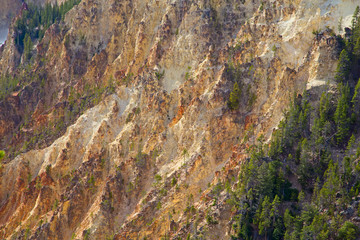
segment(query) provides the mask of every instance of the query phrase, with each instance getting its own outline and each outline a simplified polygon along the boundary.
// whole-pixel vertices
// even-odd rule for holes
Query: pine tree
[[[258,218],[259,232],[261,235],[265,235],[265,239],[267,239],[267,233],[271,225],[271,220],[270,216],[271,208],[271,204],[268,196],[266,196],[263,201],[261,207],[261,214],[259,211]]]
[[[305,95],[304,94],[303,100],[301,106],[301,111],[299,114],[299,121],[298,119],[299,127],[299,132],[302,137],[308,137],[310,133],[309,129],[310,125],[310,105]]]
[[[339,239],[353,240],[358,239],[359,229],[356,225],[351,222],[348,221],[347,220],[339,230]]]
[[[356,85],[355,89],[354,94],[351,101],[352,105],[352,120],[355,124],[359,124],[360,122],[360,79],[359,79]]]
[[[284,217],[284,225],[286,230],[285,234],[284,239],[297,239],[293,237],[297,235],[297,232],[295,226],[296,218],[292,216],[288,208],[285,210]]]
[[[356,40],[360,37],[360,11],[359,6],[357,6],[354,12],[352,19],[352,37],[351,35],[352,43],[354,44]]]
[[[230,94],[229,100],[228,103],[229,108],[233,110],[237,109],[239,107],[239,103],[242,91],[241,90],[237,82],[234,85],[233,90]]]
[[[27,32],[24,39],[24,58],[26,61],[30,59],[31,57],[32,45],[32,41],[30,36]]]
[[[353,54],[354,56],[356,61],[359,61],[360,57],[360,37],[358,38],[357,39],[353,50]]]
[[[354,29],[356,26],[358,22],[360,11],[360,10],[359,6],[357,6],[354,12],[352,19],[352,28]]]
[[[280,198],[276,195],[271,205],[272,205],[270,215],[271,220],[272,218],[273,225],[275,225],[275,222],[279,215],[279,209],[280,205],[281,201],[280,203]]]
[[[340,95],[335,113],[334,117],[337,129],[337,131],[335,135],[336,136],[336,140],[339,145],[343,145],[347,140],[348,136],[350,135],[351,119],[349,115],[350,106],[349,101],[350,103],[350,88],[347,84],[345,85],[346,86],[342,85],[339,86],[341,94]]]
[[[325,125],[326,121],[330,121],[331,119],[331,110],[330,99],[329,94],[327,94],[323,93],[320,99],[320,105],[319,109],[320,123],[321,128]]]
[[[257,169],[257,172],[258,182],[257,186],[259,190],[259,195],[263,196],[267,196],[271,195],[273,188],[273,183],[271,174],[269,170],[269,164],[265,162]]]
[[[335,77],[335,80],[339,83],[345,82],[348,78],[351,68],[351,60],[350,55],[346,49],[343,49],[340,55]]]
[[[319,202],[322,206],[327,208],[330,210],[334,210],[334,205],[336,198],[335,198],[337,190],[338,192],[339,190],[339,177],[337,172],[338,170],[338,166],[336,163],[335,165],[331,162],[327,170],[324,175],[326,179],[322,188],[319,193]]]

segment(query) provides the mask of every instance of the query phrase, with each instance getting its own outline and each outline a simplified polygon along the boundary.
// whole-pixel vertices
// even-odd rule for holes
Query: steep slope
[[[22,5],[24,1],[22,0],[3,0],[1,3],[2,5],[0,9],[0,45],[2,45],[6,39],[7,38],[8,30],[10,24],[12,19],[18,14],[21,9]],[[39,5],[43,5],[46,3],[52,3],[52,4],[56,3],[60,4],[65,1],[61,0],[28,0],[30,1],[25,1],[26,3],[31,4]]]
[[[21,0],[13,1],[15,0],[9,0],[2,2],[2,6],[0,10],[0,44],[1,46],[6,39],[8,31],[8,28],[10,24],[11,20],[12,17],[16,15],[17,12],[20,8],[22,3]]]
[[[11,95],[1,101],[0,132],[4,137],[0,146],[10,152],[9,145],[22,153],[5,161],[0,170],[0,237],[24,239],[69,239],[74,238],[97,239],[152,239],[185,238],[189,235],[205,239],[229,239],[233,231],[229,222],[234,214],[226,201],[228,196],[223,189],[215,190],[219,183],[236,177],[243,161],[248,157],[246,147],[262,134],[268,139],[282,118],[293,92],[300,93],[307,89],[312,95],[319,96],[328,83],[333,84],[339,51],[338,40],[331,30],[337,28],[340,16],[344,19],[343,26],[348,26],[356,4],[352,1],[174,1],[146,1],[84,0],[65,15],[64,22],[56,23],[49,28],[41,41],[34,40],[33,60],[26,61],[20,51],[16,50],[15,38],[9,39],[1,53],[0,68],[4,74],[8,71],[22,79]],[[229,110],[228,99],[235,82],[239,82],[242,92],[235,110]],[[40,134],[47,129],[58,133],[41,139]],[[34,136],[34,140],[26,148],[22,145]],[[104,89],[99,95],[92,87]],[[26,70],[25,64],[31,65],[31,70]]]

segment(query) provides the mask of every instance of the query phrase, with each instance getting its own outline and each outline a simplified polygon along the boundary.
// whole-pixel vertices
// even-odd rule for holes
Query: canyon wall
[[[232,210],[227,203],[228,195],[223,191],[214,203],[212,189],[220,181],[236,177],[243,161],[248,157],[246,147],[263,134],[268,141],[280,122],[293,94],[308,90],[311,94],[319,95],[327,85],[333,85],[339,52],[334,32],[338,33],[339,19],[343,18],[342,27],[350,26],[352,15],[357,3],[349,0],[336,1],[282,0],[278,1],[162,0],[84,0],[68,12],[63,22],[52,25],[34,48],[36,52],[29,75],[41,72],[39,79],[33,79],[0,102],[0,133],[4,136],[0,146],[9,153],[11,145],[18,152],[4,162],[0,170],[0,238],[10,239],[107,239],[159,239],[166,237],[185,239],[189,233],[200,236],[204,239],[230,239]],[[87,86],[110,87],[109,81],[114,81],[115,89],[101,98],[82,112],[72,122],[64,120],[63,131],[29,149],[23,147],[23,139],[50,126],[49,131],[55,131],[57,118],[66,118],[66,110],[82,104],[80,97],[71,105],[73,95],[82,96]],[[19,67],[24,61],[10,36],[7,43],[0,52],[0,70],[20,75]],[[241,81],[243,93],[239,101],[240,107],[233,112],[228,106],[229,95],[236,81]],[[210,214],[218,223],[210,225],[206,218]],[[23,127],[26,111],[28,127]]]

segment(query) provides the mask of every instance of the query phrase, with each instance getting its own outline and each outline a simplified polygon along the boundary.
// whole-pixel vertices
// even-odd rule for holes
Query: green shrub
[[[162,179],[161,175],[157,174],[156,173],[155,178],[156,183],[159,183]]]
[[[174,176],[171,181],[171,186],[175,186],[177,184],[177,180]]]
[[[239,86],[237,82],[234,85],[232,92],[230,94],[228,103],[228,107],[232,110],[238,109],[242,92],[242,91]]]
[[[359,230],[357,226],[352,223],[348,221],[346,221],[339,230],[338,234],[339,238],[339,239],[348,240],[354,240],[358,238],[359,234]]]
[[[209,224],[213,225],[218,224],[218,221],[216,220],[208,213],[206,216],[206,220],[207,224]]]

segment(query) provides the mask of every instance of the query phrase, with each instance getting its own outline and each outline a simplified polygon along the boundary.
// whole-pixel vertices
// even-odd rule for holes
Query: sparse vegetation
[[[158,201],[156,208],[159,210],[161,209],[162,205],[161,206],[161,201]]]
[[[133,191],[134,189],[134,184],[131,182],[129,182],[127,186],[126,192],[129,193]]]
[[[228,107],[232,110],[238,109],[241,96],[242,91],[241,90],[237,82],[235,82],[233,88],[232,93],[231,91],[228,103]]]
[[[157,174],[156,174],[154,178],[157,185],[158,184],[162,181],[162,179],[161,175]]]
[[[50,175],[51,173],[51,164],[50,164],[46,166],[46,171],[47,175]]]
[[[160,196],[162,196],[162,197],[167,195],[167,190],[164,188],[162,188],[159,192]]]
[[[156,75],[157,80],[161,80],[165,74],[165,70],[161,71],[163,72],[157,72],[159,71],[155,72],[155,77]]]
[[[212,225],[218,224],[218,221],[213,218],[215,217],[212,216],[208,213],[207,212],[206,219],[207,224]]]
[[[174,176],[171,181],[171,185],[172,187],[176,185],[177,184],[177,180]]]
[[[277,50],[277,48],[275,44],[274,44],[272,48],[272,51],[275,53]]]
[[[126,85],[128,85],[133,79],[134,74],[133,73],[129,73],[129,74],[125,76],[122,80],[122,82]]]
[[[264,3],[262,0],[260,4],[259,10],[261,13],[264,9]]]
[[[0,101],[4,99],[5,97],[6,96],[10,94],[8,93],[11,93],[18,87],[19,81],[18,77],[12,76],[7,74],[0,76]]]
[[[83,239],[85,240],[89,240],[90,238],[90,233],[91,233],[90,229],[86,229],[88,230],[84,230],[83,233]]]
[[[57,208],[59,203],[58,199],[55,199],[55,201],[53,205],[52,209],[54,212]]]
[[[0,171],[2,168],[2,160],[5,156],[5,151],[1,150],[0,151]]]
[[[95,183],[95,179],[94,175],[90,175],[90,176],[87,182],[90,190],[95,191],[96,186]]]
[[[40,190],[42,186],[41,181],[41,180],[38,176],[36,179],[36,184],[35,185],[36,189]]]

